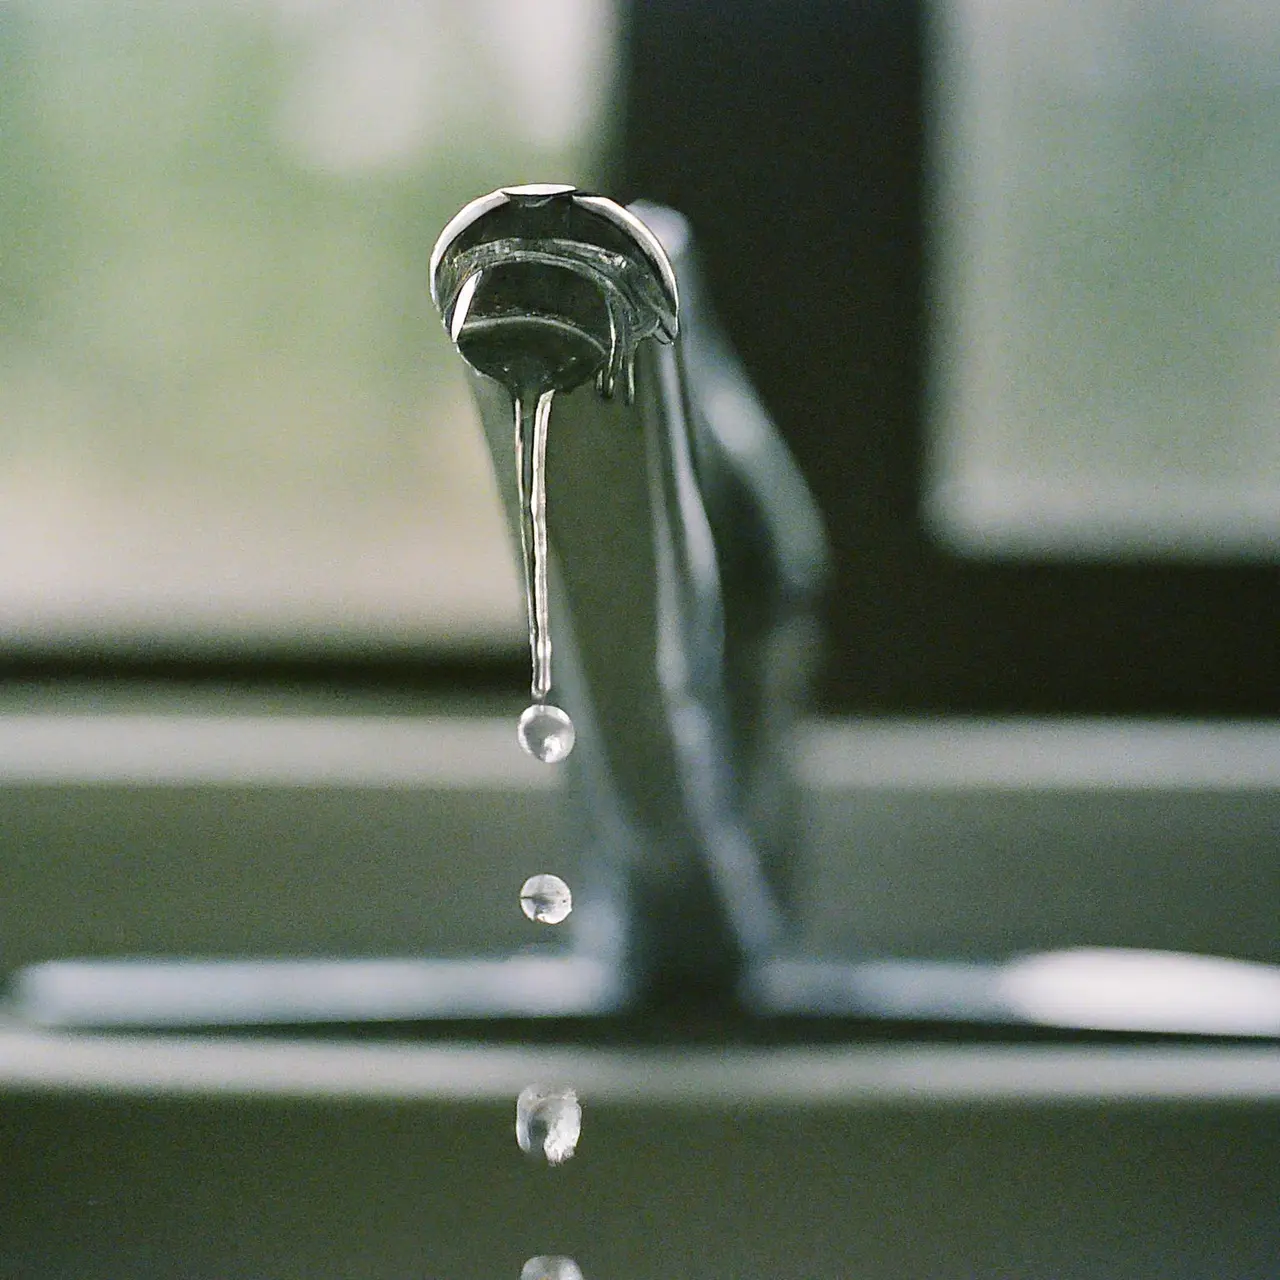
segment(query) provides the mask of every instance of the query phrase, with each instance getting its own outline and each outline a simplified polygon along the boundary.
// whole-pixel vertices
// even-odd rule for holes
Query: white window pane
[[[1026,5],[1008,0],[939,0],[935,7],[935,134],[933,484],[929,513],[944,538],[974,552],[1159,553],[1193,556],[1274,554],[1280,547],[1280,10],[1239,0],[1078,0]]]

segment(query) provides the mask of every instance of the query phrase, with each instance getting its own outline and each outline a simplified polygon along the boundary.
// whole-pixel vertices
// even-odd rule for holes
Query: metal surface
[[[584,839],[601,868],[600,884],[618,897],[627,931],[623,961],[639,983],[733,990],[743,970],[774,952],[785,930],[786,865],[794,833],[789,751],[791,723],[807,681],[815,599],[826,563],[816,508],[762,407],[714,326],[700,285],[689,228],[676,213],[654,206],[621,207],[564,186],[494,192],[466,208],[448,225],[432,257],[432,288],[447,327],[474,371],[474,389],[512,532],[525,524],[512,400],[555,389],[549,432],[546,516],[553,558],[551,613],[557,640],[560,700],[579,726],[579,747],[569,763]],[[546,333],[574,335],[553,346]]]
[[[533,858],[580,886],[595,865],[569,812],[572,779],[513,750],[510,718],[317,714],[295,705],[289,714],[157,706],[154,697],[92,714],[70,709],[0,716],[0,845],[6,852],[0,931],[16,1014],[52,1026],[127,1026],[605,1013],[626,1001],[625,973],[597,940],[618,936],[611,903],[582,902],[562,929],[532,928],[515,899]],[[747,1008],[778,1012],[1274,1036],[1280,1024],[1274,909],[1279,883],[1271,854],[1280,820],[1280,730],[1271,724],[945,721],[810,722],[793,735],[800,794],[795,932],[785,950],[752,970]]]

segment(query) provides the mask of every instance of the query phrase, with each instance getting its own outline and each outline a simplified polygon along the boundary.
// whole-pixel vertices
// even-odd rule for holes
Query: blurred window
[[[935,7],[936,347],[931,515],[946,540],[971,553],[1273,555],[1280,546],[1280,12],[1241,0],[1079,0],[1051,5],[954,0]]]
[[[1280,612],[1272,563],[1280,529],[1280,349],[1276,342],[1280,213],[1280,16],[1243,0],[1017,4],[1009,0],[899,0],[882,4],[646,0],[627,9],[623,142],[624,188],[679,207],[697,230],[715,305],[820,501],[834,551],[823,709],[840,713],[1280,715]]]
[[[607,0],[365,0],[13,0],[0,7],[0,644],[11,651],[110,642],[244,643],[507,642],[519,635],[516,580],[465,385],[427,295],[426,264],[436,233],[463,202],[501,184],[553,179],[592,184],[605,142],[603,108],[611,93],[615,17]]]

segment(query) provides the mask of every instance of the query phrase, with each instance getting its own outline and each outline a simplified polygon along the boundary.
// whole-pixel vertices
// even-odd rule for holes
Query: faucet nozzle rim
[[[444,302],[440,296],[439,283],[440,267],[449,248],[466,229],[490,213],[519,198],[567,196],[597,216],[611,223],[631,237],[654,271],[669,308],[671,323],[661,326],[665,340],[673,340],[678,328],[679,292],[674,268],[660,239],[635,213],[610,199],[584,192],[569,184],[555,183],[536,183],[501,188],[473,200],[458,211],[441,232],[432,250],[429,266],[429,286],[432,300],[438,310],[443,310]]]

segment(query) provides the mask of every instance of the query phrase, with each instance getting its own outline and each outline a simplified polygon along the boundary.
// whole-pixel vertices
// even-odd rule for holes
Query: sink
[[[0,1274],[38,1280],[389,1280],[518,1277],[525,1257],[557,1253],[575,1257],[589,1280],[810,1280],[824,1276],[879,1280],[1270,1280],[1280,1267],[1280,1053],[1236,1046],[902,1046],[654,1051],[43,1033],[12,1026],[0,1030],[0,1108],[6,1143]],[[573,1081],[584,1103],[583,1135],[575,1159],[553,1170],[519,1153],[513,1131],[515,1093],[531,1080]]]
[[[551,870],[578,884],[582,851],[568,838],[559,775],[513,750],[514,711],[463,715],[386,709],[350,698],[343,705],[137,696],[107,705],[40,699],[0,709],[0,846],[6,850],[4,894],[0,894],[0,962],[7,971],[66,956],[345,956],[506,954],[533,941],[515,899],[529,871]],[[1274,833],[1280,829],[1280,728],[1272,725],[1050,720],[811,721],[797,734],[801,846],[794,855],[797,940],[806,954],[828,960],[865,956],[972,961],[1077,945],[1160,948],[1280,963],[1273,905],[1280,900]]]
[[[5,1137],[0,1275],[31,1280],[399,1280],[515,1277],[532,1254],[575,1256],[588,1280],[818,1280],[1139,1280],[1273,1280],[1280,1267],[1280,1051],[1267,1045],[1191,1042],[1007,1043],[991,1029],[967,1044],[885,1043],[660,1048],[540,1046],[556,1029],[512,1043],[424,1042],[424,1032],[153,1034],[42,1029],[14,1018],[0,1025],[0,1123]],[[24,707],[0,715],[0,834],[7,858],[0,931],[8,971],[68,956],[454,956],[521,952],[531,937],[515,900],[532,851],[573,881],[578,853],[564,840],[555,774],[512,757],[508,717],[210,706]],[[845,722],[807,725],[796,745],[802,786],[801,938],[815,956],[975,957],[1074,944],[1188,947],[1275,962],[1273,832],[1280,828],[1280,737],[1272,727]],[[558,1170],[533,1164],[514,1143],[514,1098],[530,1082],[572,1085],[584,1102],[579,1154]]]

